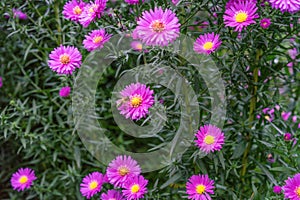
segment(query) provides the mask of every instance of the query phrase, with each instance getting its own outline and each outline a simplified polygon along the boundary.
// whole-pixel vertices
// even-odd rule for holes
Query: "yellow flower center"
[[[137,44],[136,47],[136,49],[141,51],[143,47],[143,45],[141,44]]]
[[[118,169],[118,173],[122,176],[125,176],[126,175],[130,172],[128,168],[129,167],[123,166],[122,166]]]
[[[296,194],[297,194],[299,198],[300,196],[300,186],[298,186],[296,190]]]
[[[28,177],[24,175],[25,176],[21,176],[19,180],[19,183],[23,184],[27,182],[28,181]]]
[[[98,44],[96,43],[100,43],[103,39],[103,37],[101,36],[97,36],[93,38],[93,43]]]
[[[204,49],[207,50],[211,50],[213,47],[213,43],[211,42],[206,42],[203,46]]]
[[[270,122],[271,120],[269,116],[267,115],[266,114],[265,119]]]
[[[95,11],[98,7],[99,6],[95,4],[93,5],[89,8],[89,13],[94,13]]]
[[[132,98],[131,99],[131,103],[132,107],[136,107],[135,108],[140,106],[142,102],[142,98],[138,95],[137,95]]]
[[[158,20],[156,20],[152,23],[151,27],[153,31],[159,33],[165,30],[165,24],[162,22]]]
[[[210,145],[214,143],[215,142],[215,138],[213,136],[209,135],[207,135],[206,137],[205,135],[204,142],[208,145]]]
[[[82,9],[78,6],[75,6],[73,9],[73,13],[77,15],[80,15],[82,13]]]
[[[242,11],[240,12],[237,14],[236,14],[235,18],[236,22],[241,23],[246,21],[248,17],[247,13],[246,13]]]
[[[97,188],[98,184],[98,182],[96,181],[92,181],[89,185],[89,189],[93,190],[93,189]]]
[[[62,65],[63,64],[68,64],[70,61],[70,56],[66,54],[62,54],[64,55],[61,55],[59,59]]]
[[[200,184],[196,186],[196,192],[199,194],[203,194],[204,193],[206,188],[203,184]]]
[[[134,184],[131,188],[131,193],[135,194],[136,193],[140,190],[140,188],[138,184]]]

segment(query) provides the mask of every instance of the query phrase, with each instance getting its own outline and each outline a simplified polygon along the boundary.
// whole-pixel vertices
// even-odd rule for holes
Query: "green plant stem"
[[[259,63],[260,58],[262,54],[260,50],[257,50],[255,63],[256,65],[256,66],[253,72],[253,84],[252,97],[250,101],[249,116],[248,120],[249,124],[249,128],[251,129],[253,120],[254,120],[254,116],[256,107],[257,97],[257,92],[258,74],[259,68],[257,67]],[[242,169],[241,173],[242,183],[246,182],[245,181],[244,176],[246,175],[248,164],[248,156],[252,146],[252,138],[250,133],[249,132],[246,136],[246,138],[248,141],[246,148],[243,155],[242,162]]]
[[[58,42],[58,41],[55,35],[52,30],[49,26],[46,20],[45,21],[45,17],[42,15],[41,14],[37,8],[35,7],[31,1],[27,1],[30,3],[28,5],[33,9],[34,9],[39,16],[42,20],[43,21],[45,26],[46,26],[48,32],[49,30],[50,34],[50,35],[54,37],[56,42]]]
[[[62,33],[61,26],[60,16],[59,5],[60,7],[59,3],[56,3],[55,6],[55,17],[57,22],[57,26],[55,27],[57,27],[58,37],[58,45],[62,44],[62,35],[61,35]]]

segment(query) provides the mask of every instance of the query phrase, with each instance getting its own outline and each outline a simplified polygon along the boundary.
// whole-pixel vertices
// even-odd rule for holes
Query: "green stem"
[[[49,26],[46,20],[45,21],[45,17],[42,15],[41,14],[37,8],[36,8],[30,0],[29,2],[29,6],[33,9],[34,9],[36,13],[37,13],[44,23],[45,27],[46,26],[48,32],[49,30],[50,34],[50,35],[54,37],[56,39],[54,40],[58,42],[56,37],[52,30]]]
[[[61,25],[60,16],[59,7],[59,3],[56,3],[55,6],[55,17],[57,22],[57,26],[55,27],[57,27],[58,37],[58,45],[62,44],[62,34],[61,36],[62,32]]]
[[[255,66],[256,64],[256,66],[253,72],[253,82],[252,97],[250,101],[249,116],[248,120],[249,124],[249,128],[251,129],[254,120],[255,108],[256,110],[257,95],[257,91],[258,75],[259,67],[258,69],[259,61],[260,59],[262,54],[261,50],[258,49],[256,53]],[[242,183],[246,183],[245,182],[244,176],[246,175],[248,164],[248,156],[252,146],[252,138],[250,133],[247,133],[246,138],[248,142],[245,150],[243,155],[242,162],[242,168],[241,175]]]

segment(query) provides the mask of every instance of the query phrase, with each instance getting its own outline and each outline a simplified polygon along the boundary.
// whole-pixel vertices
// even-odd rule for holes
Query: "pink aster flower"
[[[289,62],[287,65],[289,73],[292,74],[294,73],[293,64],[294,66],[293,62]]]
[[[0,75],[0,89],[3,85],[3,79]]]
[[[99,192],[100,192],[103,182],[103,174],[102,174],[98,172],[94,172],[87,175],[87,176],[83,178],[82,182],[80,185],[80,191],[82,195],[88,199],[89,199],[93,196]]]
[[[289,56],[290,54],[291,59],[295,60],[298,53],[296,48],[295,48],[288,50]]]
[[[102,193],[101,198],[99,199],[104,200],[125,200],[125,199],[121,193],[121,192],[114,190],[108,190],[108,192],[106,193]]]
[[[292,136],[290,133],[285,133],[284,138],[285,141],[290,141]]]
[[[294,176],[295,177],[290,178],[290,177],[285,181],[285,185],[282,188],[284,192],[284,197],[293,200],[299,200],[300,198],[300,173],[299,173]]]
[[[295,124],[297,121],[297,116],[293,116],[292,119],[292,120]]]
[[[284,121],[287,121],[291,115],[291,112],[283,112],[282,111],[281,116]]]
[[[139,175],[139,176],[132,177],[127,180],[124,186],[125,189],[122,191],[127,200],[136,200],[144,197],[144,194],[147,193],[147,189],[146,187],[148,183],[148,179],[147,181],[143,176]]]
[[[134,35],[139,39],[143,41],[146,45],[159,46],[166,46],[174,41],[179,36],[180,30],[180,26],[179,21],[175,14],[170,9],[162,10],[161,6],[159,8],[155,7],[154,10],[146,11],[142,13],[142,17],[139,18],[137,22],[137,26],[134,31]]]
[[[223,17],[225,25],[231,27],[235,27],[235,31],[237,31],[241,32],[243,28],[248,26],[248,25],[256,23],[254,19],[259,17],[259,16],[256,12],[258,8],[257,9],[256,4],[251,1],[242,1],[238,2],[235,2],[228,7],[225,11],[225,13]]]
[[[142,51],[143,49],[143,44],[141,42],[137,41],[132,41],[131,44],[132,49],[136,51]]]
[[[194,51],[200,54],[209,54],[215,51],[221,44],[222,43],[220,39],[219,38],[219,34],[211,33],[207,33],[203,35],[200,35],[197,39],[194,44]]]
[[[121,187],[127,182],[130,177],[138,176],[141,172],[141,169],[137,162],[134,160],[129,156],[123,155],[125,156],[118,156],[108,165],[107,172],[108,181],[116,187]]]
[[[33,182],[33,181],[37,179],[33,170],[29,168],[19,168],[18,171],[13,174],[10,181],[11,181],[11,184],[14,190],[21,191],[22,191],[25,189],[26,189],[30,188]]]
[[[257,2],[257,0],[229,0],[226,4],[225,9],[226,7],[226,9],[234,4],[234,3],[243,1],[247,1],[252,2],[256,4]]]
[[[110,39],[112,35],[107,33],[106,33],[105,29],[100,29],[98,30],[94,30],[87,35],[85,36],[85,40],[83,41],[84,49],[85,47],[88,51],[92,51],[94,50],[103,48],[103,45]]]
[[[102,13],[103,13],[104,9],[105,9],[107,0],[94,0],[96,1],[92,2],[85,6],[83,11],[81,15],[80,16],[79,20],[80,24],[84,27],[87,27],[96,17],[100,18]]]
[[[265,18],[260,21],[260,25],[263,29],[267,29],[270,25],[271,24],[271,20],[269,18]]]
[[[59,92],[59,95],[62,97],[68,97],[70,94],[71,88],[68,86],[64,87],[62,87]]]
[[[214,190],[213,192],[214,186],[214,181],[210,179],[209,179],[208,175],[193,175],[193,176],[189,178],[188,182],[186,184],[186,192],[189,196],[188,195],[188,199],[197,200],[211,200],[211,198],[209,194],[214,194]]]
[[[26,20],[27,18],[27,17],[26,13],[25,13],[18,9],[12,9],[13,13],[13,17],[16,18],[18,18],[22,20]]]
[[[195,140],[196,144],[200,149],[201,150],[207,153],[213,152],[216,151],[220,151],[222,148],[223,143],[224,145],[224,138],[225,140],[224,134],[219,128],[213,125],[209,124],[210,125],[205,125],[201,127],[200,128],[195,136],[197,137],[197,140]]]
[[[76,68],[80,68],[82,57],[81,53],[80,53],[76,47],[70,46],[62,46],[61,44],[61,46],[54,49],[49,56],[50,58],[48,62],[49,67],[54,71],[55,71],[59,74],[72,74],[73,72]]]
[[[175,5],[177,5],[180,0],[172,0],[172,3]]]
[[[280,194],[282,190],[280,186],[274,186],[273,188],[273,192],[277,194]]]
[[[276,9],[280,9],[282,13],[283,12],[288,12],[292,13],[296,12],[300,10],[300,1],[298,0],[268,0],[272,7]]]
[[[62,14],[63,14],[66,19],[69,19],[73,21],[79,21],[79,18],[82,13],[84,8],[86,4],[81,0],[80,1],[76,0],[71,0],[64,5]]]
[[[139,4],[140,2],[140,0],[125,0],[126,3],[134,5],[132,4]],[[144,0],[142,0],[142,3],[144,3]]]
[[[124,88],[120,93],[122,99],[121,99],[117,101],[117,105],[119,105],[118,110],[120,110],[120,114],[124,116],[128,119],[129,117],[133,120],[138,120],[144,117],[149,113],[149,109],[154,103],[154,91],[145,85],[140,83],[132,83]]]

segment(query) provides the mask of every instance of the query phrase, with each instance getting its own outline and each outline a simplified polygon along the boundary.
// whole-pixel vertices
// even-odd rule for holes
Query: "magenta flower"
[[[271,23],[271,20],[269,18],[265,18],[260,21],[260,26],[264,29],[270,28],[269,27]]]
[[[285,141],[287,141],[291,140],[292,135],[289,133],[285,133],[284,138]]]
[[[100,192],[103,182],[103,174],[102,174],[98,172],[94,172],[87,175],[87,176],[83,178],[82,182],[80,185],[80,191],[82,195],[88,199],[89,199],[93,196],[99,192]]]
[[[143,44],[139,41],[132,41],[131,44],[131,48],[136,51],[142,51],[143,49]]]
[[[267,157],[267,161],[271,163],[274,163],[275,161],[275,159],[274,159],[272,154],[268,154]]]
[[[134,5],[132,4],[139,4],[140,2],[140,0],[125,0],[126,3]],[[142,2],[143,4],[145,0],[142,0]]]
[[[292,119],[292,120],[295,124],[297,121],[297,116],[293,116]]]
[[[276,109],[271,109],[267,107],[263,109],[262,110],[262,111],[264,115],[264,119],[268,121],[268,122],[272,122],[274,120],[275,116],[274,114],[275,110]]]
[[[194,51],[200,54],[209,54],[215,51],[221,44],[222,43],[220,39],[219,38],[219,34],[211,33],[207,33],[203,35],[200,35],[197,39],[194,44]]]
[[[132,83],[124,88],[120,93],[122,99],[121,99],[117,101],[117,105],[119,105],[118,110],[120,110],[120,114],[124,116],[128,119],[129,117],[133,120],[138,120],[144,117],[149,113],[149,109],[154,103],[154,91],[145,85],[140,83]]]
[[[281,116],[284,121],[287,121],[291,115],[291,112],[283,112],[282,111]]]
[[[292,60],[295,60],[298,53],[296,48],[292,48],[294,49],[289,49],[288,52]]]
[[[226,9],[233,5],[235,3],[237,3],[243,1],[245,2],[246,1],[252,2],[256,4],[257,2],[257,0],[228,0],[228,2],[227,2],[225,7]]]
[[[108,190],[108,192],[106,193],[102,193],[101,198],[99,199],[104,200],[125,200],[125,199],[122,194],[118,191],[114,190]]]
[[[180,30],[180,26],[179,21],[175,14],[170,9],[162,10],[161,6],[159,8],[155,7],[154,10],[146,11],[142,13],[142,15],[137,22],[137,26],[133,34],[138,39],[142,40],[146,45],[159,46],[166,46],[174,41],[179,36]]]
[[[273,188],[273,192],[277,194],[280,194],[282,190],[280,186],[274,186]]]
[[[208,153],[216,151],[220,151],[222,148],[223,143],[224,145],[224,138],[225,140],[224,134],[219,128],[213,125],[209,124],[210,125],[205,125],[201,127],[200,128],[195,136],[197,137],[197,140],[195,140],[196,144],[200,149],[200,150],[205,152]]]
[[[136,200],[144,197],[144,194],[147,193],[147,189],[146,187],[148,183],[148,180],[144,179],[144,177],[140,175],[137,176],[129,178],[126,182],[124,186],[124,188],[126,189],[122,190],[123,195],[125,196],[127,200]]]
[[[123,187],[126,182],[127,184],[128,179],[131,177],[137,176],[141,173],[141,169],[137,162],[134,160],[129,156],[123,155],[125,156],[118,156],[108,165],[107,172],[108,181],[116,187]]]
[[[106,173],[105,175],[104,173],[103,178],[103,183],[109,183],[109,181]]]
[[[84,49],[85,47],[88,51],[92,51],[94,50],[103,48],[103,45],[110,39],[112,35],[107,33],[106,33],[105,29],[100,29],[98,30],[94,30],[87,35],[85,36],[85,40],[83,41]]]
[[[300,1],[298,0],[268,0],[272,7],[276,9],[280,9],[282,13],[283,12],[288,12],[292,13],[296,12],[300,10]]]
[[[37,178],[35,175],[35,171],[29,168],[19,168],[18,171],[13,174],[10,181],[11,181],[11,184],[14,190],[21,191],[22,191],[31,187],[34,180],[38,179]]]
[[[80,24],[84,27],[87,27],[96,17],[100,18],[102,13],[103,13],[104,9],[105,9],[107,0],[94,0],[96,1],[92,2],[85,6],[83,11],[81,15],[80,16],[79,20]]]
[[[3,79],[0,75],[0,88],[3,87]]]
[[[71,88],[68,86],[64,87],[62,87],[59,92],[59,95],[62,97],[68,97],[70,94]]]
[[[15,18],[19,18],[21,20],[26,20],[27,18],[27,17],[26,13],[25,13],[18,9],[12,9],[13,13],[13,17]]]
[[[80,15],[81,15],[86,4],[86,3],[81,0],[71,0],[64,5],[62,14],[63,14],[66,19],[69,19],[73,21],[79,21]]]
[[[172,0],[172,3],[175,5],[177,5],[180,0]]]
[[[285,181],[285,185],[282,188],[284,192],[284,197],[293,200],[299,200],[300,198],[300,173],[299,173],[294,176],[295,177],[290,178],[290,177]]]
[[[211,200],[211,198],[209,194],[214,194],[214,190],[213,192],[214,186],[214,181],[210,179],[209,179],[208,175],[193,175],[193,176],[189,178],[188,182],[186,184],[186,192],[189,196],[188,195],[188,199],[197,200]]]
[[[235,28],[235,31],[237,31],[241,32],[243,28],[248,26],[248,25],[256,23],[254,19],[259,17],[258,13],[257,15],[256,13],[257,9],[256,4],[251,1],[241,1],[239,2],[235,2],[232,4],[227,8],[226,7],[225,13],[223,17],[225,25],[231,27]]]
[[[50,53],[49,58],[48,64],[51,69],[59,74],[72,74],[73,72],[76,68],[80,68],[82,57],[81,53],[80,53],[76,47],[70,46],[64,46],[60,45],[62,46],[56,48]]]

